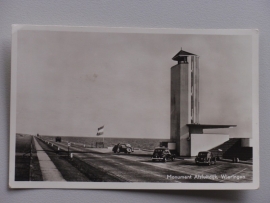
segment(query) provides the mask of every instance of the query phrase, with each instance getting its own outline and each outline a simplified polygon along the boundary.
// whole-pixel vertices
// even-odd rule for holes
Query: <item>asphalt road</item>
[[[85,153],[74,153],[74,155],[88,164],[97,169],[105,172],[123,182],[177,182],[200,183],[234,183],[236,182],[243,183],[252,181],[252,165],[219,161],[215,165],[207,166],[197,166],[194,161],[194,159],[177,159],[173,162],[151,162],[151,152],[145,152],[138,150],[131,154],[115,154],[108,149],[98,149],[84,148],[82,144],[80,145],[72,145],[69,150],[74,151],[83,152]],[[58,143],[51,141],[50,142],[58,146],[67,151],[67,143],[64,142]]]

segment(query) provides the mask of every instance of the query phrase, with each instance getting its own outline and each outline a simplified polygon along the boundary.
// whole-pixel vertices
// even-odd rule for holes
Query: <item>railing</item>
[[[72,150],[69,148],[73,146],[77,147],[80,147],[87,148],[87,145],[79,143],[76,146],[75,143],[67,142],[67,150],[64,149],[60,146],[55,143],[57,142],[52,143],[52,141],[45,140],[39,137],[35,137],[38,139],[49,146],[50,147],[56,146],[58,148],[54,150],[37,150],[35,151],[40,151],[56,153],[56,154],[63,153],[65,154],[66,153],[68,157],[72,158],[73,157],[73,153],[94,153],[91,151],[86,151]],[[96,144],[96,148],[101,145],[104,147],[104,143],[102,142],[97,142]],[[90,145],[90,148],[94,148],[93,145]],[[61,143],[63,143],[62,141]]]

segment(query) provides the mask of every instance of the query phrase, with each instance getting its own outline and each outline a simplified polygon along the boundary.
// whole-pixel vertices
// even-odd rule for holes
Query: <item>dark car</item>
[[[56,137],[55,140],[55,142],[61,142],[61,137]]]
[[[169,160],[174,161],[175,157],[175,156],[176,155],[172,154],[171,153],[167,148],[161,147],[160,148],[156,148],[153,153],[152,158],[153,163],[155,161],[161,161],[165,162]]]
[[[120,144],[115,145],[112,150],[114,153],[118,153],[122,152],[130,154],[131,152],[135,152],[134,151],[130,144],[122,144],[118,143]]]
[[[198,153],[198,156],[196,156],[195,161],[195,162],[197,165],[201,164],[205,164],[209,165],[216,164],[216,158],[213,154],[212,152],[208,151],[202,151]]]

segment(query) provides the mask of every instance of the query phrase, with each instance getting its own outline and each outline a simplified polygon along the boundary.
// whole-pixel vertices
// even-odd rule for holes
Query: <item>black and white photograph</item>
[[[10,153],[9,184],[10,188],[65,188],[88,189],[156,189],[165,190],[188,189],[255,189],[259,187],[259,127],[258,112],[259,108],[258,95],[258,30],[211,30],[87,27],[13,25],[12,34],[11,104],[10,125]]]

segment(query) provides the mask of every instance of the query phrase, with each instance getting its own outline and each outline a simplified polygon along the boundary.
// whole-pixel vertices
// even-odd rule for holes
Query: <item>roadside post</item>
[[[68,141],[68,156],[70,156],[69,150],[70,151],[69,149],[70,147],[70,143]]]
[[[34,139],[32,136],[30,147],[30,154],[29,169],[29,181],[31,181],[32,177],[31,179],[32,173],[32,151],[33,139]]]

